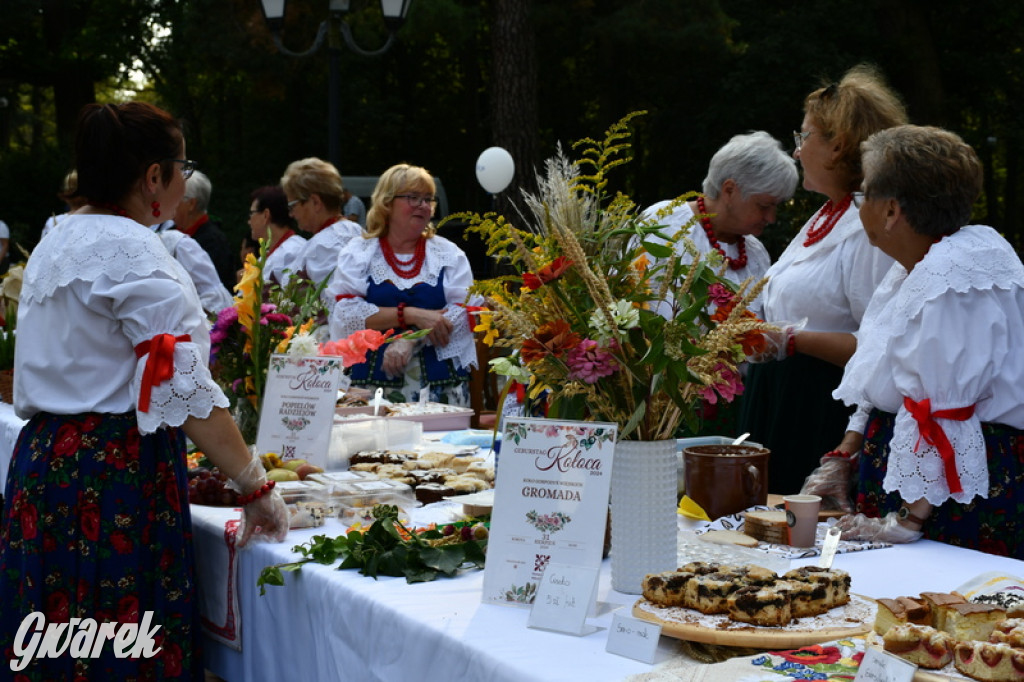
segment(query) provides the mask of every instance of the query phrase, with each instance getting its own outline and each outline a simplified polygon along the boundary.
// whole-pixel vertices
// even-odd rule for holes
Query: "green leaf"
[[[644,249],[653,256],[658,259],[667,259],[671,257],[673,253],[673,248],[669,245],[648,241],[644,241],[643,244]]]

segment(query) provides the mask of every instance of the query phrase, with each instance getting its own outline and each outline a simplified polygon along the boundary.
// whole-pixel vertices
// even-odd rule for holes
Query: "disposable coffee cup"
[[[792,495],[783,497],[786,511],[789,545],[796,547],[814,547],[816,540],[816,532],[821,501],[821,497],[816,495]]]

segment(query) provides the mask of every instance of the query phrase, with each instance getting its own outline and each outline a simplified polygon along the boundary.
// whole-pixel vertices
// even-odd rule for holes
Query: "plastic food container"
[[[365,451],[386,449],[415,444],[421,440],[424,427],[420,422],[377,417],[369,417],[360,420],[350,419],[335,421],[332,427],[331,438],[326,467],[327,472],[348,469],[348,461],[352,454]]]
[[[396,403],[391,406],[391,412],[387,419],[411,421],[422,423],[424,431],[450,431],[468,429],[474,411],[470,408],[446,405],[441,403]]]

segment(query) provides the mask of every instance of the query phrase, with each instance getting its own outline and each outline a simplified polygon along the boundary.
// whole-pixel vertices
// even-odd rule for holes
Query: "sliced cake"
[[[908,623],[898,623],[889,628],[883,636],[883,646],[885,650],[924,668],[931,669],[940,669],[948,665],[953,658],[956,641],[951,635],[928,626]]]

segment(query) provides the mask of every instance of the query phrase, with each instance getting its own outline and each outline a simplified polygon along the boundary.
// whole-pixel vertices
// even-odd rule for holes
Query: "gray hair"
[[[209,205],[212,190],[212,186],[208,176],[196,169],[186,181],[185,198],[196,198],[196,209],[200,212],[206,212]]]
[[[744,198],[757,194],[767,194],[779,200],[787,200],[792,197],[799,179],[795,160],[784,151],[780,142],[764,131],[756,131],[735,136],[715,153],[709,165],[708,173],[703,183],[703,194],[712,199],[718,198],[724,181],[731,178],[737,185]]]

